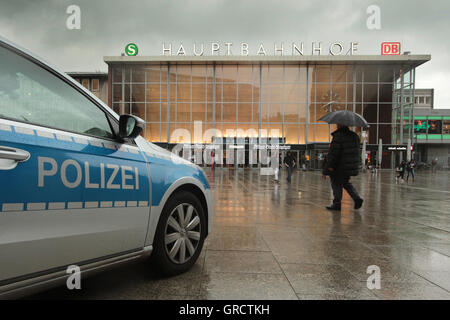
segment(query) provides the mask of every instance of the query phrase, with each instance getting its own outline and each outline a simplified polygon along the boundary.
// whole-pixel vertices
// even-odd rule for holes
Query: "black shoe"
[[[341,206],[339,205],[334,204],[327,206],[326,209],[331,210],[337,211],[341,211]]]
[[[361,208],[362,205],[364,200],[361,198],[360,198],[356,200],[354,205],[354,209],[358,209]]]

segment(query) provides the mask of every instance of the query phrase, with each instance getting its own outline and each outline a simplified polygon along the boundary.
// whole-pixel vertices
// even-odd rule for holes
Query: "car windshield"
[[[21,121],[95,136],[112,138],[113,134],[104,112],[88,99],[72,87],[51,73],[30,61],[0,46],[0,117],[8,118]]]

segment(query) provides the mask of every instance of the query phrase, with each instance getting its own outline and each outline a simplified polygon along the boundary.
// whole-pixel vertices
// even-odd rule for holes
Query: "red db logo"
[[[401,50],[400,49],[401,47],[400,42],[383,42],[381,46],[381,54],[384,55],[400,55]]]

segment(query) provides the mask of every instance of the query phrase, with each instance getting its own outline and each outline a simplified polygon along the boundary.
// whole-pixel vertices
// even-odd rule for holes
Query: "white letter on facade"
[[[198,53],[196,50],[196,44],[194,44],[193,48],[193,52],[194,56],[203,56],[204,50],[203,44],[201,44],[201,51]]]
[[[163,43],[163,54],[164,56],[167,52],[169,54],[167,55],[172,55],[172,43],[171,45],[170,43],[168,48],[165,47],[165,43]]]
[[[182,44],[181,44],[177,52],[177,55],[184,55],[182,56],[186,55],[185,52],[185,50]]]
[[[241,55],[244,56],[248,56],[249,52],[248,51],[248,43],[241,43]]]
[[[265,57],[266,53],[266,52],[264,48],[263,44],[260,44],[259,48],[257,52],[257,55],[264,55]]]
[[[337,42],[334,43],[330,45],[329,53],[334,56],[335,55],[341,55],[343,51],[343,45],[341,43]],[[335,46],[339,47],[339,51],[338,52],[334,52],[334,50],[333,50]]]
[[[283,44],[284,43],[281,43],[281,47],[279,48],[278,49],[276,44],[274,44],[274,55],[278,54],[276,53],[279,52],[280,52],[282,57],[283,53],[283,49],[284,51]]]
[[[351,42],[350,47],[351,45],[350,54],[351,55],[355,54],[354,53],[357,49],[358,42]]]
[[[67,18],[66,23],[66,25],[67,29],[72,30],[77,29],[81,29],[81,11],[79,6],[75,5],[71,5],[67,7],[66,12],[68,14],[72,14]]]
[[[312,42],[312,54],[313,56],[315,52],[318,52],[318,55],[321,55],[322,51],[322,47],[321,42],[319,42],[319,46],[317,47],[315,47],[315,42]]]
[[[220,47],[218,43],[212,43],[211,46],[211,56],[212,54],[213,56],[216,51],[218,54],[219,50]]]
[[[38,187],[44,187],[44,177],[47,176],[52,176],[56,174],[58,165],[57,165],[56,161],[52,158],[46,157],[38,157]],[[45,170],[44,165],[45,167],[45,163],[47,163],[51,164],[51,169],[49,170]]]
[[[300,44],[300,50],[294,42],[292,45],[292,55],[296,54],[294,53],[296,52],[300,54],[301,55],[303,55],[304,49],[304,44],[302,41]]]
[[[229,42],[225,43],[225,44],[227,48],[227,52],[226,55],[231,55],[232,53],[231,54],[231,49],[232,43]]]

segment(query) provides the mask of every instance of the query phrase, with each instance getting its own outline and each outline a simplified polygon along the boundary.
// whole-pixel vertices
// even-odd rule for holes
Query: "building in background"
[[[363,115],[371,125],[364,135],[367,139],[368,161],[375,161],[380,138],[385,148],[382,158],[382,166],[386,168],[392,167],[407,155],[401,151],[389,151],[388,146],[406,146],[408,139],[413,139],[412,116],[414,101],[415,68],[430,60],[430,55],[372,56],[356,56],[213,56],[157,56],[153,57],[135,56],[103,57],[108,66],[109,91],[108,103],[118,114],[127,113],[135,114],[145,120],[146,124],[144,135],[146,139],[169,149],[178,144],[186,144],[185,158],[197,158],[203,148],[218,148],[216,155],[225,163],[242,166],[253,166],[260,161],[261,154],[255,150],[267,144],[271,138],[277,139],[284,149],[293,151],[299,163],[306,162],[310,168],[320,168],[330,141],[330,133],[336,128],[317,120],[331,110],[349,109]],[[226,150],[225,142],[239,150],[230,157]],[[211,129],[218,130],[212,135],[203,135]]]
[[[436,160],[439,168],[446,169],[450,168],[450,109],[434,109],[433,102],[434,98],[432,89],[415,89],[423,94],[424,101],[419,100],[414,109],[414,158],[418,161],[430,164],[433,159]],[[431,101],[431,106],[427,101]]]
[[[96,96],[105,103],[108,104],[108,74],[100,72],[67,72],[67,74],[83,85],[83,86],[89,90]]]
[[[434,89],[420,89],[416,88],[414,91],[414,104],[415,110],[427,110],[434,109]]]

